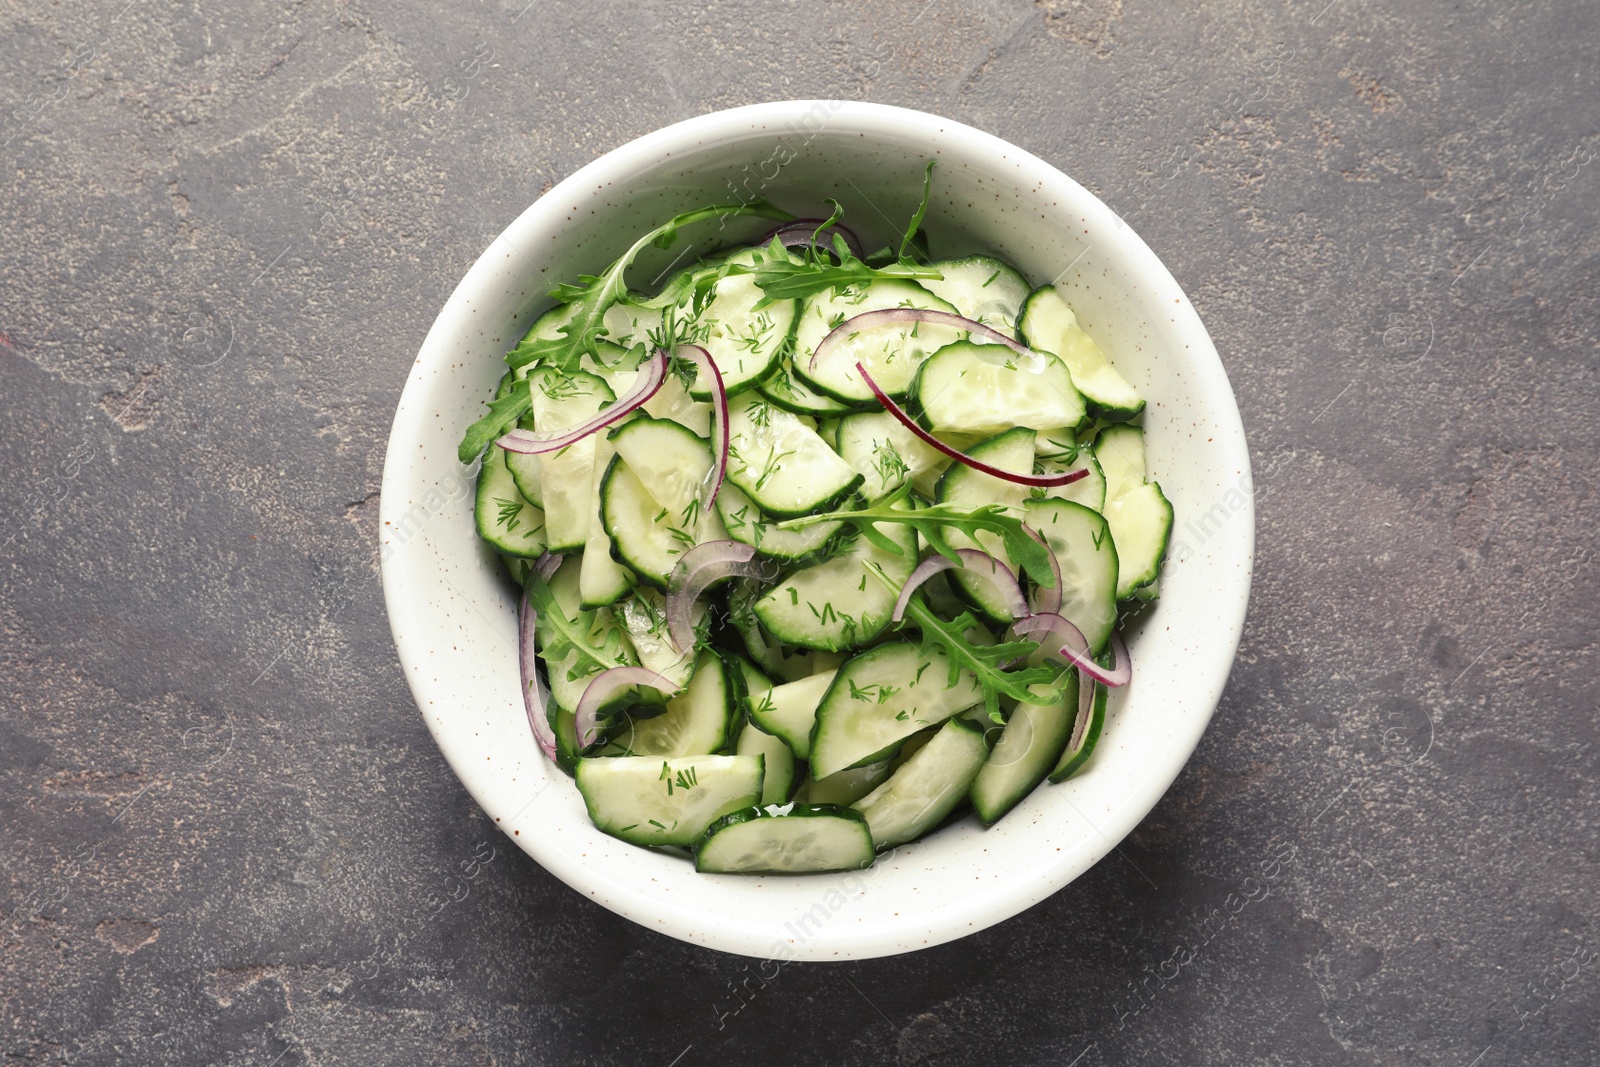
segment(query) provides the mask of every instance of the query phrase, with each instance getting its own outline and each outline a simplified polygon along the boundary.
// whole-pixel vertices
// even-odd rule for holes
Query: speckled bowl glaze
[[[1249,462],[1237,407],[1217,353],[1187,297],[1150,249],[1104,204],[1054,167],[1003,140],[956,122],[911,110],[844,101],[789,101],[739,108],[694,118],[640,138],[589,164],[536,201],[483,252],[439,314],[416,359],[392,425],[381,498],[382,574],[388,611],[403,670],[432,735],[466,787],[508,837],[554,875],[608,909],[664,934],[729,952],[777,960],[862,958],[906,952],[959,938],[1011,917],[1063,887],[1109,852],[1156,803],[1192,752],[1220,698],[1241,634],[1251,576],[1254,524]],[[839,199],[869,249],[892,239],[919,199],[924,161],[939,161],[926,227],[936,256],[988,251],[1014,262],[1035,284],[1053,280],[1121,372],[1146,395],[1149,466],[1176,507],[1176,526],[1157,605],[1145,612],[1131,639],[1135,681],[1112,697],[1106,730],[1086,771],[1062,785],[1043,785],[991,830],[968,817],[855,873],[760,877],[698,875],[687,861],[622,843],[593,828],[571,779],[543,758],[530,735],[518,691],[513,594],[493,555],[474,535],[470,472],[456,463],[456,444],[505,369],[501,357],[549,301],[555,283],[598,271],[647,228],[683,209],[763,196],[799,214],[822,214],[824,197]],[[639,261],[629,276],[632,286],[647,289],[675,258],[757,235],[768,223],[731,220],[685,232],[686,243]]]

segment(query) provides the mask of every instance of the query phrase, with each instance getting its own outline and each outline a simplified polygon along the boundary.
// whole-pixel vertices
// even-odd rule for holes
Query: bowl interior
[[[554,874],[608,908],[664,933],[727,951],[772,958],[839,959],[892,954],[946,941],[1003,920],[1052,893],[1101,858],[1155,804],[1193,749],[1220,696],[1239,637],[1249,585],[1254,523],[1243,429],[1221,363],[1186,297],[1149,249],[1097,199],[1041,160],[984,133],[925,113],[858,103],[799,101],[737,109],[691,120],[625,145],[551,190],[495,240],[453,294],[419,352],[394,420],[381,501],[383,578],[393,632],[407,678],[439,746],[476,799],[514,841]],[[597,272],[644,231],[681,210],[763,197],[800,215],[827,214],[824,198],[836,198],[869,249],[894,241],[917,203],[925,161],[938,160],[926,227],[936,256],[986,251],[1013,261],[1035,285],[1054,281],[1121,372],[1144,393],[1150,469],[1173,502],[1178,517],[1160,594],[1132,639],[1135,681],[1112,697],[1106,731],[1086,772],[1065,784],[1041,787],[988,831],[970,817],[852,874],[775,877],[697,875],[684,860],[624,844],[595,830],[570,779],[543,759],[529,733],[517,686],[514,596],[491,553],[475,536],[471,515],[473,473],[456,463],[456,444],[503,372],[501,357],[549,300],[544,294],[558,282]],[[649,250],[629,275],[631,286],[649,290],[675,262],[763,232],[764,219],[703,223],[668,250]]]

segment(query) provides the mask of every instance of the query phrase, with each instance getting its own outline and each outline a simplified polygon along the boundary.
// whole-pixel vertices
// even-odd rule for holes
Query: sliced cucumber
[[[744,579],[737,579],[729,584],[728,603],[728,621],[742,640],[749,655],[762,670],[776,679],[795,681],[818,672],[819,661],[838,658],[833,654],[797,648],[783,644],[765,632],[753,610],[763,590],[759,583]],[[822,669],[830,669],[838,664],[832,663]]]
[[[525,333],[518,345],[504,358],[519,379],[527,375],[525,368],[532,360],[532,354],[524,351],[524,346],[539,340],[553,340],[559,337],[578,309],[576,304],[559,304],[540,315]]]
[[[887,412],[866,412],[846,416],[838,422],[836,449],[841,457],[864,476],[861,491],[869,503],[888,495],[909,480],[915,480],[948,465],[948,457],[923,441]]]
[[[787,803],[793,794],[797,774],[796,757],[788,744],[753,725],[748,725],[740,733],[734,749],[736,755],[759,755],[764,759],[766,769],[760,803],[764,805]]]
[[[628,569],[616,561],[614,545],[601,517],[600,510],[604,475],[614,454],[611,442],[597,434],[593,439],[594,458],[591,470],[591,488],[588,531],[583,550],[580,574],[580,595],[584,608],[611,606],[626,597],[636,584],[636,579]]]
[[[924,834],[942,822],[964,798],[989,753],[981,730],[961,719],[951,719],[883,784],[852,806],[865,815],[877,849],[905,843]]]
[[[834,678],[835,672],[830,671],[772,687],[758,697],[752,694],[750,713],[751,721],[762,730],[783,740],[798,758],[805,759],[810,757],[812,735],[818,707]]]
[[[592,822],[605,833],[639,845],[691,845],[717,818],[758,803],[762,787],[763,765],[761,756],[699,756],[672,758],[648,757],[592,757],[579,760],[575,778]]]
[[[794,374],[792,363],[786,359],[774,374],[758,386],[758,392],[771,404],[794,414],[818,417],[828,417],[850,412],[864,405],[853,405],[844,403],[815,391]]]
[[[609,442],[644,486],[651,497],[683,526],[687,527],[693,516],[689,509],[699,507],[699,497],[714,463],[709,442],[676,421],[643,416],[632,419],[608,434]]]
[[[704,295],[687,294],[676,310],[679,315],[692,315],[692,337],[712,355],[728,395],[738,395],[772,374],[781,355],[789,348],[798,310],[798,300],[768,301],[752,275],[719,273]],[[723,265],[751,266],[758,251],[764,257],[771,257],[770,248],[740,250],[727,258]],[[710,399],[710,386],[697,380],[689,391],[698,399]],[[790,256],[792,262],[799,262],[798,257]]]
[[[562,707],[551,701],[547,709],[547,717],[556,739],[558,765],[570,775],[575,771],[579,758],[584,754],[578,743],[575,724],[575,712]]]
[[[859,535],[846,552],[792,571],[755,603],[754,612],[765,630],[780,640],[806,648],[833,652],[861,646],[877,638],[889,624],[898,589],[909,577],[918,560],[916,531],[910,525],[883,523],[873,527],[902,550],[897,555]],[[894,587],[886,586],[876,575],[874,568],[881,568]]]
[[[1031,290],[1024,276],[1008,263],[990,256],[974,255],[961,259],[937,261],[928,265],[942,273],[942,280],[923,279],[919,284],[955,307],[960,314],[1013,337],[1022,307]]]
[[[1136,596],[1140,588],[1156,580],[1172,529],[1174,515],[1172,506],[1162,493],[1158,484],[1146,480],[1143,431],[1130,425],[1117,425],[1104,428],[1096,438],[1095,452],[1106,477],[1107,486],[1104,513],[1110,528],[1119,560],[1118,600]]]
[[[1035,471],[1050,474],[1082,469],[1088,470],[1087,476],[1066,485],[1032,490],[1034,496],[1048,496],[1084,505],[1098,512],[1103,508],[1106,489],[1105,477],[1088,444],[1080,445],[1075,429],[1068,427],[1039,432],[1035,444]]]
[[[1026,486],[989,475],[962,464],[953,464],[939,482],[937,501],[969,509],[998,504],[1019,518],[1028,490]],[[969,455],[999,469],[1020,473],[1032,472],[1035,456],[1035,431],[1018,426],[967,449]],[[947,572],[951,586],[962,599],[976,607],[990,620],[1003,624],[1012,622],[1011,608],[992,580],[980,570],[960,568]],[[981,531],[975,539],[961,531],[951,530],[948,538],[955,547],[976,547],[990,554],[1015,573],[1015,565],[1006,552],[1000,535]]]
[[[644,412],[654,418],[669,419],[682,425],[700,437],[708,439],[711,431],[713,411],[711,404],[695,400],[677,375],[669,373],[656,393],[643,406]]]
[[[906,738],[981,701],[984,694],[971,674],[962,671],[950,685],[950,663],[941,655],[926,658],[917,645],[907,642],[895,642],[864,651],[843,664],[818,707],[809,758],[813,776],[820,779],[849,768],[864,766],[888,758]]]
[[[507,452],[492,445],[484,454],[475,492],[475,521],[479,536],[502,552],[513,556],[534,557],[541,555],[546,549],[546,522],[544,513],[525,499],[519,492],[505,461]]]
[[[1001,346],[961,342],[942,348],[923,363],[911,388],[911,410],[932,431],[990,435],[1018,426],[1040,429],[1078,425],[1085,416],[1084,403],[1065,364],[1048,352],[1022,358]]]
[[[696,657],[692,678],[685,690],[668,700],[665,713],[642,719],[632,719],[613,733],[612,742],[628,755],[677,757],[717,753],[725,749],[729,742],[735,703],[724,663],[714,652],[703,651]]]
[[[1117,622],[1118,554],[1107,519],[1081,504],[1047,498],[1026,503],[1023,522],[1042,536],[1055,555],[1061,574],[1061,605],[1058,612],[1082,630],[1092,655],[1098,655],[1104,648]]]
[[[592,487],[591,476],[595,455],[595,437],[591,434],[560,451],[542,455],[541,479],[549,547],[552,552],[571,552],[583,547],[588,537]],[[532,410],[537,431],[546,432],[576,426],[598,413],[602,406],[616,398],[602,378],[582,371],[568,375],[548,368],[534,371],[530,377],[532,388]]]
[[[517,488],[525,500],[537,507],[541,507],[543,499],[541,457],[533,454],[506,452],[497,448],[496,451],[502,451],[505,458],[504,462]]]
[[[973,782],[969,793],[974,809],[985,824],[992,825],[1026,796],[1050,773],[1068,742],[1077,706],[1077,671],[1069,671],[1066,677],[1067,684],[1058,699],[1044,703],[1019,703],[1012,711],[1003,730]]]
[[[885,760],[858,768],[843,770],[819,780],[815,779],[806,782],[801,794],[805,803],[849,805],[865,796],[887,779],[890,773],[891,761]]]
[[[1076,388],[1082,393],[1091,413],[1102,420],[1119,421],[1131,418],[1142,410],[1145,402],[1116,369],[1110,365],[1100,348],[1079,325],[1075,314],[1053,287],[1045,286],[1033,292],[1026,300],[1019,319],[1019,329],[1025,344],[1034,349],[1055,353],[1067,365]]]
[[[786,809],[756,808],[730,814],[711,826],[694,848],[696,870],[705,873],[795,873],[860,869],[872,865],[875,850],[865,817],[847,808],[823,805],[795,805]]]
[[[632,349],[638,346],[649,347],[651,333],[659,329],[663,318],[663,309],[629,297],[614,304],[606,310],[604,317],[604,334],[615,344],[625,349]]]
[[[838,522],[821,522],[798,529],[782,529],[768,519],[743,491],[736,486],[725,482],[718,494],[716,507],[729,537],[755,548],[760,555],[787,563],[799,563],[827,554],[843,524]]]
[[[855,367],[861,362],[881,389],[892,397],[905,396],[919,365],[940,347],[964,338],[965,332],[948,327],[917,323],[898,323],[867,328],[843,338],[824,360],[812,365],[812,357],[821,341],[836,327],[852,317],[874,310],[905,307],[956,312],[953,306],[912,281],[881,280],[821,293],[806,300],[796,332],[794,366],[795,375],[817,392],[854,406],[874,403],[874,396]]]
[[[621,455],[614,457],[604,477],[601,489],[601,517],[620,561],[632,569],[640,579],[664,590],[679,558],[697,543],[693,513],[685,524],[683,517],[658,504]],[[697,512],[700,508],[692,501],[690,507]]]
[[[755,394],[744,394],[729,401],[730,448],[727,478],[769,515],[790,518],[826,510],[845,498],[862,483],[863,477],[833,451],[819,435],[798,416],[771,405]]]
[[[1059,758],[1049,777],[1052,784],[1064,781],[1079,771],[1089,759],[1103,730],[1106,714],[1109,690],[1095,682],[1096,687],[1089,718],[1080,735],[1073,737]]]
[[[613,615],[626,631],[641,665],[670,679],[680,690],[687,686],[695,671],[696,657],[681,651],[670,641],[665,615],[665,604],[662,594],[653,589],[642,586],[613,609]],[[710,609],[702,598],[691,608],[693,623],[698,631]]]
[[[527,587],[537,609],[537,637],[555,703],[575,710],[587,685],[598,673],[611,667],[639,665],[629,637],[608,609],[582,610],[579,589],[581,561],[569,555],[546,583],[534,576]],[[655,689],[630,687],[616,691],[599,710],[603,717],[628,706],[644,704],[660,707],[665,700]],[[562,650],[555,657],[549,654],[552,649]]]

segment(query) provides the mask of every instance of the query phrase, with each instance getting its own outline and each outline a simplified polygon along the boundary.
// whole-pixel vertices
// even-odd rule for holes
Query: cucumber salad
[[[1084,769],[1104,725],[1108,690],[1129,683],[1132,665],[1118,629],[1120,604],[1153,599],[1174,512],[1145,467],[1141,397],[1113,367],[1059,294],[988,254],[934,261],[920,232],[933,165],[901,244],[868,254],[840,217],[797,219],[764,201],[690,211],[647,233],[603,273],[554,290],[556,302],[505,357],[510,369],[459,449],[463,464],[481,459],[475,502],[476,527],[521,587],[518,630],[521,684],[531,728],[544,754],[572,776],[596,827],[627,842],[689,855],[700,872],[797,872],[856,869],[970,809],[991,826],[1043,781],[1058,782]],[[778,224],[755,244],[725,249],[677,270],[654,295],[628,289],[624,276],[639,254],[701,220],[766,217]]]

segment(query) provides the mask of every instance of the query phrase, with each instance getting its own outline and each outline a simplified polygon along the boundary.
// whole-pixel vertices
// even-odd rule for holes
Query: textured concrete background
[[[508,2],[9,2],[0,11],[0,233],[0,828],[0,1047],[8,1062],[96,1064],[937,1064],[1600,1064],[1600,853],[1597,849],[1596,465],[1600,434],[1600,111],[1593,51],[1600,15],[1577,0],[1514,2],[999,0],[837,4]],[[1217,717],[1187,770],[1119,853],[1026,915],[961,942],[896,960],[766,968],[657,937],[584,901],[496,836],[433,748],[398,670],[375,578],[375,509],[388,423],[412,357],[443,298],[495,233],[559,177],[631,137],[711,108],[795,96],[850,97],[922,107],[992,130],[1061,166],[1129,217],[1192,295],[1230,369],[1259,467],[1259,569],[1242,651]]]

